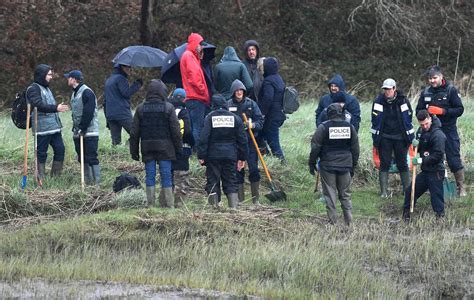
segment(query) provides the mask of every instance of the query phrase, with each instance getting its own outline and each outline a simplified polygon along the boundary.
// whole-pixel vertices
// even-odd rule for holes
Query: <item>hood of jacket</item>
[[[328,82],[328,89],[332,83],[339,87],[339,89],[341,92],[345,92],[346,89],[345,84],[345,83],[342,76],[340,74],[336,74],[335,76],[331,78]]]
[[[230,61],[241,62],[234,48],[230,46],[228,46],[224,49],[224,53],[220,61],[221,62],[226,62]]]
[[[327,115],[329,120],[345,120],[345,114],[344,109],[340,104],[336,103],[333,103],[329,105],[327,109]]]
[[[244,90],[244,98],[245,96],[247,91],[245,86],[240,80],[236,79],[232,82],[230,90],[232,96],[234,96],[235,91],[240,90]]]
[[[39,84],[45,87],[48,87],[49,83],[46,80],[46,76],[49,71],[52,70],[52,67],[46,64],[40,64],[35,67],[34,76],[34,81]]]
[[[192,53],[198,57],[199,57],[196,51],[197,46],[204,40],[202,36],[200,34],[196,33],[191,33],[188,37],[188,43],[186,49],[187,50],[191,51]]]
[[[244,56],[246,60],[253,60],[248,57],[247,51],[250,46],[255,46],[257,50],[257,54],[255,60],[256,62],[260,56],[260,51],[258,42],[254,40],[247,40],[244,44]]]
[[[226,101],[225,97],[219,94],[214,94],[211,99],[211,108],[213,111],[219,109],[223,109],[227,110],[228,108],[227,99]]]
[[[146,97],[147,100],[166,100],[167,98],[167,94],[168,94],[166,85],[160,80],[158,79],[155,79],[151,80],[148,86]]]
[[[278,72],[279,67],[277,59],[273,57],[267,57],[264,61],[264,77],[268,77],[266,76],[277,74]]]

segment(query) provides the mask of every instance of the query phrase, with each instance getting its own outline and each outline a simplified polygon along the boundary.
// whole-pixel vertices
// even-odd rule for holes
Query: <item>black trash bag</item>
[[[141,185],[139,181],[136,176],[131,175],[128,173],[124,172],[119,176],[116,177],[114,182],[113,185],[113,191],[117,193],[118,192],[125,189],[140,189]]]

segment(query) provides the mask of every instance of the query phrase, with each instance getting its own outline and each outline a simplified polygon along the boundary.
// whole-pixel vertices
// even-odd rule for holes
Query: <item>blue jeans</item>
[[[48,146],[51,145],[53,149],[54,154],[53,159],[55,161],[64,161],[65,151],[65,147],[63,141],[62,136],[60,132],[52,134],[46,135],[37,135],[37,154],[39,163],[46,163],[47,157]]]
[[[264,123],[263,130],[262,129],[263,137],[268,143],[273,154],[277,157],[282,160],[284,159],[284,154],[281,147],[279,139],[279,129],[282,125],[284,121],[276,120],[268,120],[268,121]]]
[[[163,160],[159,161],[158,160],[161,183],[161,187],[164,188],[172,187],[172,177],[171,164],[171,160]],[[156,182],[156,160],[151,160],[146,162],[145,161],[145,165],[146,179],[145,180],[146,186],[155,186]]]
[[[204,119],[209,109],[202,101],[189,99],[191,100],[186,100],[185,105],[189,113],[191,121],[192,131],[193,137],[197,146],[199,139],[201,130],[203,126]]]

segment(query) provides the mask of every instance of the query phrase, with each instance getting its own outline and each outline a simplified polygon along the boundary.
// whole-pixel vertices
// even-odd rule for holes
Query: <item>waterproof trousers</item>
[[[338,197],[344,214],[345,215],[350,214],[352,209],[350,186],[352,182],[352,179],[349,171],[345,172],[339,172],[327,171],[321,168],[320,172],[322,187],[323,195],[326,201],[327,214],[331,223],[337,223],[337,214],[336,203]]]

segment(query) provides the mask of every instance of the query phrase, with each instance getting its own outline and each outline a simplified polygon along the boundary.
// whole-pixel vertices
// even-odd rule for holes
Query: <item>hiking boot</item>
[[[53,161],[51,171],[51,176],[60,176],[62,172],[63,166],[63,161]]]
[[[155,187],[154,185],[152,186],[146,186],[146,191],[147,203],[147,207],[150,207],[155,205]]]
[[[259,202],[259,183],[258,181],[256,182],[251,182],[251,187],[252,203],[254,204],[258,204]]]
[[[101,172],[100,167],[97,163],[97,165],[93,165],[91,166],[93,179],[95,184],[98,186],[100,184],[101,178]]]
[[[403,192],[404,193],[410,185],[410,179],[409,172],[407,171],[405,172],[400,172],[400,176],[402,184]]]
[[[236,193],[230,193],[226,195],[228,199],[228,204],[229,208],[233,209],[237,209],[239,200],[238,198],[238,194]]]
[[[238,187],[238,195],[239,203],[243,202],[245,197],[244,186],[244,184],[239,184]]]
[[[38,163],[38,176],[40,180],[43,180],[45,177],[45,163]]]
[[[388,179],[389,173],[380,171],[379,173],[379,177],[380,193],[381,191],[380,196],[382,198],[388,198],[388,191],[387,193],[388,187]]]
[[[173,208],[174,208],[174,193],[172,189],[172,187],[165,187],[167,188],[162,188],[163,195],[164,201],[163,201],[165,205],[162,207]]]
[[[454,173],[454,175],[457,187],[457,193],[458,197],[463,197],[467,196],[466,190],[464,184],[464,169],[461,169]]]

